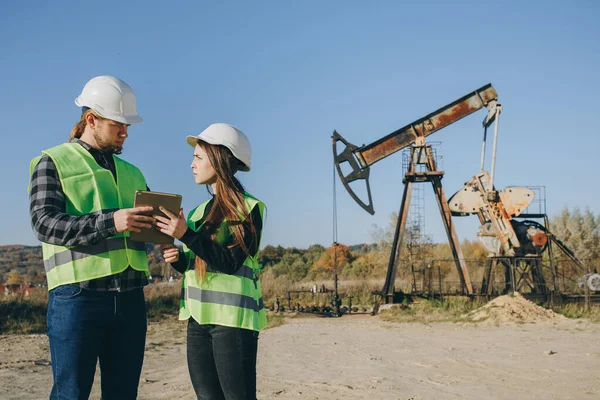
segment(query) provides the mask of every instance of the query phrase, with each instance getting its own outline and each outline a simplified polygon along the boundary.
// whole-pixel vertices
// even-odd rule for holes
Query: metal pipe
[[[485,152],[486,148],[487,126],[484,126],[484,132],[482,148],[480,173],[481,172],[485,171],[484,170]]]
[[[337,263],[337,249],[338,243],[334,241],[334,282],[333,305],[335,316],[338,317],[340,316],[339,300],[338,289]]]
[[[490,186],[487,190],[494,190],[494,180],[495,168],[496,154],[497,144],[498,132],[499,118],[501,111],[501,105],[498,104],[496,110],[495,122],[494,133],[494,139],[493,143],[492,160],[490,178]]]
[[[440,301],[443,301],[443,294],[442,283],[441,272],[441,268],[438,264],[437,270],[438,268],[438,275],[439,291],[439,295]]]
[[[554,260],[552,248],[552,240],[548,239],[547,246],[549,258],[551,275],[553,288],[552,291],[552,300],[554,305],[554,296],[558,291],[557,284],[556,280],[557,280],[556,274],[557,275],[555,260]],[[544,215],[544,225],[546,232],[550,231],[548,215]]]

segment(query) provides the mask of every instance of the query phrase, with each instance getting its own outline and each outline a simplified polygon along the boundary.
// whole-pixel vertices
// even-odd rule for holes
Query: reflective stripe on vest
[[[192,316],[199,324],[211,324],[241,328],[260,331],[267,323],[260,283],[257,274],[259,267],[257,260],[258,253],[246,259],[241,267],[233,274],[229,274],[207,271],[205,277],[202,282],[198,282],[194,268],[195,254],[184,246],[184,251],[188,265],[188,270],[184,275],[182,284],[179,319],[184,320]],[[209,200],[198,207],[189,214],[188,225],[192,230],[199,231],[202,225],[197,226],[197,222],[201,220]],[[251,213],[254,207],[260,207],[260,214],[264,221],[264,204],[245,192],[244,198],[248,212]],[[230,237],[228,233],[221,232],[228,229],[226,221],[219,228],[220,232],[216,235],[220,243]]]
[[[234,306],[252,310],[257,312],[265,308],[261,297],[258,302],[253,298],[248,296],[232,293],[221,292],[198,288],[196,287],[189,287],[187,293],[185,288],[182,288],[181,296],[185,299],[189,299],[207,303],[211,303],[223,305]]]
[[[117,181],[109,170],[100,167],[91,154],[78,143],[66,143],[42,152],[50,157],[55,164],[66,200],[66,214],[76,216],[98,213],[103,210],[133,207],[135,190],[146,190],[146,182],[141,172],[134,166],[114,156]],[[57,286],[100,278],[122,272],[129,266],[137,270],[148,273],[148,264],[144,243],[133,241],[128,238],[129,233],[121,233],[93,245],[60,246],[42,242],[43,255],[49,290]],[[30,163],[30,174],[41,158],[37,157]]]
[[[81,245],[72,247],[63,251],[55,253],[49,258],[44,260],[44,265],[46,272],[48,272],[58,266],[70,263],[76,260],[79,260],[111,251],[130,249],[140,251],[145,251],[145,245],[144,243],[131,240],[129,238],[125,238],[125,242],[121,236],[104,240],[94,245],[86,246]]]

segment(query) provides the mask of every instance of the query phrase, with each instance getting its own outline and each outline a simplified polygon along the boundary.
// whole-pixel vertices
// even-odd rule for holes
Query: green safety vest
[[[184,252],[187,263],[187,270],[183,276],[180,305],[179,320],[186,320],[192,317],[200,324],[210,324],[240,328],[259,331],[267,324],[266,312],[264,306],[260,284],[257,274],[261,270],[258,261],[258,251],[253,255],[247,257],[240,268],[233,274],[220,273],[207,271],[204,279],[199,282],[194,269],[195,254],[184,245]],[[198,223],[202,217],[209,200],[190,212],[187,223],[190,229],[198,232],[204,223]],[[261,217],[264,222],[264,214],[265,204],[245,192],[244,199],[249,214],[255,207],[259,207]],[[232,235],[225,220],[217,231],[216,239],[219,244],[225,246]]]
[[[42,154],[50,156],[56,166],[62,188],[66,198],[66,214],[76,216],[89,214],[109,209],[132,208],[134,203],[135,190],[146,190],[146,180],[139,169],[115,156],[114,157],[117,179],[116,183],[111,171],[101,167],[87,150],[77,143],[65,143],[42,152]],[[129,240],[129,232],[123,232],[92,245],[61,246],[42,242],[43,256],[49,290],[62,285],[95,279],[119,273],[125,270],[128,266],[148,274],[148,264],[145,243]],[[30,164],[30,175],[41,158],[40,156],[33,159]]]

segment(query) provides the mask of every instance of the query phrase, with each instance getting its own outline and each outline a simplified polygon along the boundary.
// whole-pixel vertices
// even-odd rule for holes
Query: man
[[[48,282],[49,298],[47,321],[53,374],[53,385],[49,399],[87,399],[90,393],[98,359],[100,364],[102,399],[136,399],[145,346],[146,318],[143,288],[148,282],[148,265],[144,243],[129,240],[129,232],[152,227],[153,218],[141,214],[151,211],[152,207],[133,207],[135,190],[147,190],[145,178],[139,169],[115,156],[121,153],[130,125],[143,121],[137,113],[135,95],[129,85],[114,76],[100,76],[89,80],[74,103],[83,109],[81,119],[72,130],[70,141],[44,151],[31,162],[30,213],[33,231],[42,243],[44,263]]]

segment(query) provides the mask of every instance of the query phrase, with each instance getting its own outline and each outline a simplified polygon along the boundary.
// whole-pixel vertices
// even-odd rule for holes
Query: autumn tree
[[[312,269],[315,272],[320,273],[318,272],[332,273],[335,266],[338,272],[341,272],[343,268],[347,266],[353,259],[353,255],[348,247],[339,243],[337,246],[334,245],[326,249],[321,255],[317,261],[313,264]]]
[[[381,259],[375,251],[371,251],[360,255],[353,260],[348,266],[343,269],[342,274],[343,276],[353,278],[384,278],[387,270],[387,261]]]
[[[13,270],[7,274],[7,280],[6,284],[9,285],[18,285],[23,283],[24,282],[24,278],[17,271]]]
[[[596,215],[587,207],[583,212],[577,207],[572,210],[565,206],[559,213],[550,219],[550,231],[561,241],[586,265],[586,269],[592,270],[600,268],[599,264],[600,256],[600,216]],[[579,274],[588,271],[578,271]]]
[[[304,256],[305,256],[306,263],[311,266],[321,257],[322,253],[326,251],[325,247],[319,244],[312,244],[314,245],[309,246]]]

